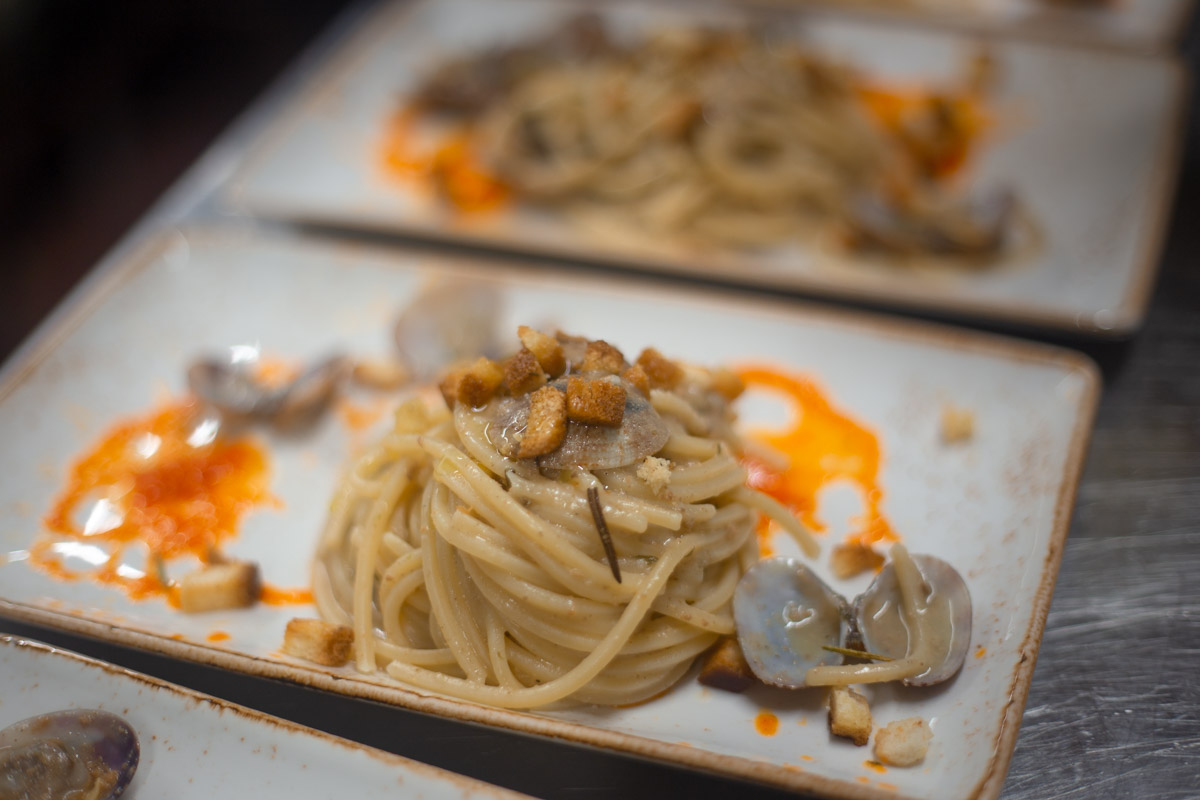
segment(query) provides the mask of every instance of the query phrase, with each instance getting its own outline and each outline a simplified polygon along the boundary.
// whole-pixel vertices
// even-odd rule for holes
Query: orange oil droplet
[[[976,650],[975,656],[978,660],[985,656],[987,652],[986,648],[981,646]]]
[[[231,639],[231,635],[223,631],[213,631],[207,635],[206,640],[214,643],[226,641]]]
[[[881,774],[886,773],[887,769],[882,763],[872,760],[867,760],[863,762],[864,767],[865,767]]]
[[[779,719],[774,713],[763,711],[758,713],[755,719],[755,727],[758,733],[764,736],[773,736],[777,733],[779,726]]]

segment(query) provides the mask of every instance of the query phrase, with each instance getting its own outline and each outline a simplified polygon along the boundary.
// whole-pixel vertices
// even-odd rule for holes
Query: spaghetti
[[[745,487],[740,444],[732,430],[730,373],[678,366],[648,349],[632,367],[609,344],[541,335],[522,328],[522,340],[541,356],[533,372],[516,368],[534,359],[527,346],[502,366],[481,360],[442,383],[452,411],[414,399],[399,407],[391,430],[357,459],[336,490],[316,560],[313,589],[320,613],[327,621],[354,627],[356,667],[367,674],[381,670],[411,686],[497,707],[530,708],[565,702],[622,705],[648,699],[672,686],[711,643],[734,632],[730,598],[741,575],[759,557],[754,528],[760,510],[769,513],[813,555],[817,547],[793,517],[772,500]],[[541,416],[557,391],[564,395],[565,428]],[[553,439],[536,457],[518,455],[547,430]],[[485,399],[473,394],[498,368],[505,374]],[[602,400],[619,395],[619,407]]]

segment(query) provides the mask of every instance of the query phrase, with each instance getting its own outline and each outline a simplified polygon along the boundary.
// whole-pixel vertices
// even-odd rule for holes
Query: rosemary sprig
[[[618,583],[622,583],[622,578],[614,547],[611,538],[602,510],[597,487],[589,487],[587,491],[588,503],[597,529],[599,534],[614,578]]]
[[[894,660],[890,657],[860,650],[829,645],[821,645],[822,649],[831,652],[851,657],[868,660],[883,661],[885,662]]]

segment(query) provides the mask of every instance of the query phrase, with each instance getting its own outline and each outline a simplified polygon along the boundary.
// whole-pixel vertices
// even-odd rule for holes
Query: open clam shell
[[[50,800],[76,796],[110,800],[121,795],[132,779],[138,765],[140,750],[136,734],[124,720],[113,714],[96,710],[65,710],[28,718],[0,731],[0,798],[20,798],[24,800]]]
[[[765,683],[786,688],[804,687],[806,673],[814,666],[839,663],[842,657],[836,653],[824,650],[823,646],[840,646],[847,629],[845,600],[834,592],[809,569],[796,559],[774,558],[757,563],[742,577],[734,593],[733,608],[739,643],[754,674]]]
[[[913,555],[912,559],[921,573],[929,618],[929,630],[934,640],[939,657],[936,663],[926,670],[903,681],[906,685],[925,686],[948,680],[961,668],[970,645],[972,622],[972,606],[969,592],[961,575],[949,563],[930,555]],[[910,634],[901,611],[902,599],[893,563],[889,562],[864,593],[857,598],[854,605],[854,613],[865,650],[898,659],[907,654]]]

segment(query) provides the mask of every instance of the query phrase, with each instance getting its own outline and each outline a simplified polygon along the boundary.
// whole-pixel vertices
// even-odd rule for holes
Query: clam
[[[839,646],[847,631],[845,600],[829,588],[810,570],[795,559],[776,558],[757,562],[740,580],[733,597],[733,609],[739,643],[754,674],[765,683],[786,688],[805,687],[807,671],[815,667],[839,662],[842,656],[822,648]]]
[[[849,205],[849,221],[853,232],[864,245],[895,253],[928,253],[940,255],[988,256],[997,254],[1003,247],[1008,236],[1016,209],[1016,202],[1012,191],[1003,188],[980,192],[965,199],[926,198],[899,205],[874,195],[860,196]]]
[[[276,387],[267,386],[253,375],[248,365],[227,359],[204,359],[192,364],[187,370],[188,386],[198,397],[222,413],[233,417],[255,419],[287,425],[308,421],[325,407],[349,372],[350,362],[345,356],[335,355],[324,359],[307,369],[292,382]]]
[[[66,710],[32,717],[0,730],[0,798],[6,800],[56,800],[78,796],[106,800],[119,797],[131,781],[138,764],[140,751],[136,734],[122,718],[106,712],[95,710]]]
[[[443,281],[424,289],[401,313],[393,329],[395,341],[406,364],[418,380],[428,380],[448,366],[465,359],[484,355],[495,356],[499,339],[497,332],[502,306],[500,291],[493,285],[485,282],[457,282]]]
[[[593,469],[617,468],[635,463],[661,450],[670,435],[667,425],[647,399],[629,382],[613,377],[625,390],[626,397],[624,416],[620,427],[607,427],[569,421],[563,443],[554,451],[538,458],[538,466],[547,469],[564,469],[574,467]],[[495,400],[484,413],[489,414],[488,436],[503,455],[515,459],[528,419],[530,400],[528,395]],[[550,384],[565,391],[568,379],[560,378]]]
[[[924,612],[928,619],[928,630],[931,637],[930,648],[935,660],[927,669],[902,681],[907,685],[924,686],[946,681],[962,667],[970,643],[972,623],[972,606],[969,592],[961,575],[945,561],[930,555],[914,555],[910,558],[920,572]],[[909,650],[910,631],[901,610],[903,602],[894,560],[886,565],[866,591],[855,600],[854,611],[864,647],[867,651],[899,659],[904,658]]]

